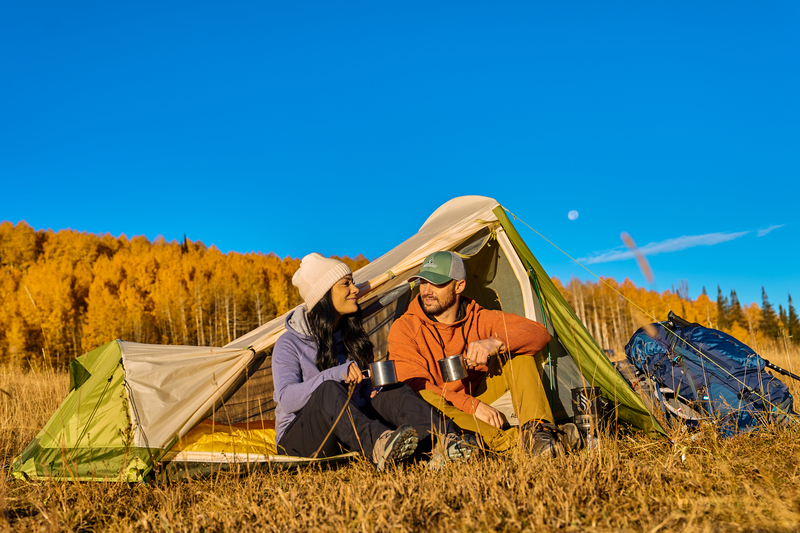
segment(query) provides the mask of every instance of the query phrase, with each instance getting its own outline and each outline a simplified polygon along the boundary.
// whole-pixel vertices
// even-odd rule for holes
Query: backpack
[[[769,421],[783,422],[794,413],[792,409],[792,397],[784,383],[766,371],[767,367],[795,376],[771,364],[742,342],[723,332],[685,321],[670,312],[668,321],[653,324],[639,329],[625,346],[626,359],[636,369],[632,385],[650,399],[651,408],[660,408],[667,420],[678,419],[690,426],[696,426],[703,422],[714,422],[724,438],[751,431]]]

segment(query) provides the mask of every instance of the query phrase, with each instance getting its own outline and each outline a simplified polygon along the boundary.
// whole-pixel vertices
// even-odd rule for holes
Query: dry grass
[[[220,531],[224,530],[311,531],[549,531],[794,531],[800,529],[800,429],[769,428],[756,434],[723,440],[708,430],[692,435],[675,431],[672,441],[621,435],[605,437],[601,451],[592,455],[586,452],[553,461],[533,460],[513,454],[480,458],[433,473],[413,464],[379,475],[365,462],[357,462],[336,470],[268,471],[243,477],[223,473],[210,479],[141,485],[58,482],[32,484],[0,479],[0,528],[19,530]],[[68,375],[47,371],[24,373],[0,368],[0,392],[0,445],[4,465],[28,443],[53,412],[67,391]],[[789,368],[787,355],[776,350],[765,354],[773,363]],[[800,365],[797,350],[789,353],[796,373]],[[791,383],[793,394],[800,394],[799,384]]]

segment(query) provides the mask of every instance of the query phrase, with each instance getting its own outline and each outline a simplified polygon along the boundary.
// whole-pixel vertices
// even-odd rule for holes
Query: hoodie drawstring
[[[445,349],[445,344],[442,337],[438,331],[438,328],[432,328],[438,339],[439,344],[442,349],[443,357],[447,357],[448,355]],[[464,345],[461,352],[462,356],[465,352],[467,347],[467,341],[464,329],[465,327],[465,322],[462,322],[461,327],[461,332]],[[429,324],[423,322],[426,327],[430,330],[431,328]],[[450,355],[455,355],[454,353]]]

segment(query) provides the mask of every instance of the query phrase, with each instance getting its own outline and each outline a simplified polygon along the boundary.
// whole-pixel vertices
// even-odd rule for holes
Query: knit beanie
[[[310,253],[302,259],[300,267],[292,278],[293,285],[298,288],[300,295],[303,299],[307,309],[311,310],[333,286],[337,282],[345,276],[352,273],[350,268],[342,262],[334,259],[326,258],[317,253]]]

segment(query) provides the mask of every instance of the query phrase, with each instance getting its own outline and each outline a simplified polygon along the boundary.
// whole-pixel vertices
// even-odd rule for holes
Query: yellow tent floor
[[[275,437],[274,420],[229,425],[218,424],[208,420],[201,423],[181,439],[176,444],[163,459],[173,463],[275,463],[291,465],[338,462],[356,457],[358,453],[348,453],[332,457],[308,458],[278,455]]]

